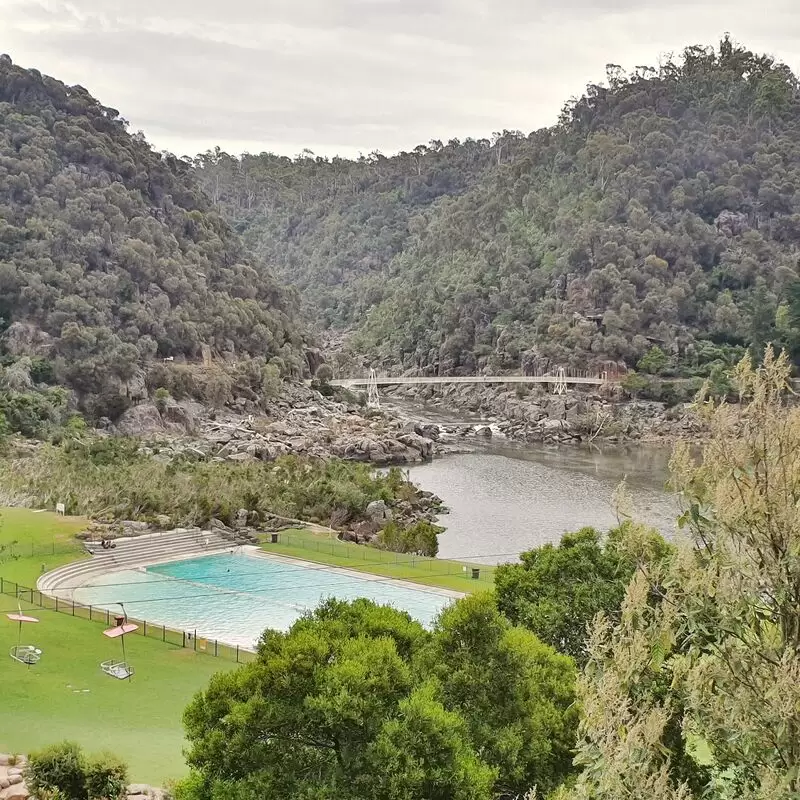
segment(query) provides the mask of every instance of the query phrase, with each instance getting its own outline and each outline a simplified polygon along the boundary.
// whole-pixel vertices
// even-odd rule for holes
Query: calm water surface
[[[605,530],[617,522],[611,505],[612,492],[622,479],[626,479],[637,519],[651,524],[668,536],[673,535],[678,508],[676,500],[665,489],[669,450],[645,448],[621,450],[562,448],[505,447],[492,445],[472,454],[447,456],[432,463],[410,467],[412,480],[441,497],[451,512],[439,519],[448,530],[440,536],[440,558],[471,558],[488,563],[510,561],[520,552],[549,542],[557,542],[563,533],[589,525]]]

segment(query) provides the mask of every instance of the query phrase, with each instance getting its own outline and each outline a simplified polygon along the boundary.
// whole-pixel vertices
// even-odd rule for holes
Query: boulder
[[[167,427],[178,432],[184,432],[191,435],[195,433],[197,426],[197,422],[190,404],[178,403],[173,400],[168,402],[164,410],[162,417],[163,421]]]
[[[155,405],[148,403],[142,403],[126,410],[117,421],[115,428],[118,433],[127,436],[140,436],[164,431],[164,424],[161,415]]]
[[[7,788],[0,791],[0,800],[25,800],[31,795],[24,783],[18,783],[13,785],[12,785]]]
[[[366,509],[366,513],[373,521],[378,522],[391,518],[391,513],[383,500],[376,500],[369,503]]]
[[[551,431],[549,432],[564,430],[568,427],[568,423],[564,420],[550,418],[546,418],[539,421],[538,426],[544,431]]]
[[[422,436],[435,442],[439,441],[441,431],[439,426],[435,424],[425,424],[419,432]]]
[[[397,438],[397,440],[410,449],[416,450],[423,459],[431,458],[433,450],[433,442],[416,434],[405,434]]]
[[[52,340],[49,335],[34,325],[17,321],[11,324],[3,335],[1,341],[7,353],[13,356],[48,356],[52,348]]]
[[[237,453],[232,453],[226,456],[227,461],[240,462],[240,463],[253,461],[256,459],[247,452],[235,452]]]

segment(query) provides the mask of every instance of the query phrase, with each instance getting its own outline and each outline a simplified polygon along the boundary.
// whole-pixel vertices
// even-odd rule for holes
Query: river
[[[589,525],[605,531],[617,523],[611,500],[616,486],[625,478],[636,519],[651,525],[667,536],[675,534],[678,511],[677,500],[666,491],[669,454],[667,449],[641,446],[625,448],[519,446],[496,440],[477,446],[474,453],[444,456],[429,463],[412,466],[409,471],[413,481],[442,498],[451,512],[439,518],[446,531],[439,538],[439,556],[443,558],[470,559],[485,563],[513,561],[520,552],[550,542],[558,542],[563,533]],[[444,422],[441,413],[424,412],[416,408],[417,416],[431,421]]]

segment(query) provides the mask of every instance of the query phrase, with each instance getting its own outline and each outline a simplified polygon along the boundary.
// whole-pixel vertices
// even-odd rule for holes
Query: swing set
[[[105,674],[119,680],[130,680],[135,672],[134,667],[127,662],[125,648],[125,635],[138,630],[138,625],[128,622],[126,613],[123,605],[119,603],[123,613],[115,616],[115,626],[102,632],[106,637],[120,640],[122,652],[122,659],[111,659],[103,662],[99,665]],[[21,605],[18,604],[19,613],[7,613],[7,618],[13,622],[17,622],[19,627],[17,644],[10,649],[10,655],[12,659],[29,667],[38,663],[42,657],[43,651],[34,645],[28,644],[22,645],[22,635],[23,625],[39,623],[40,619],[22,613]]]
[[[42,655],[42,650],[33,645],[22,645],[22,634],[23,624],[30,623],[38,623],[40,619],[22,614],[21,605],[18,604],[19,613],[15,614],[11,613],[6,615],[8,619],[14,622],[18,622],[19,630],[17,644],[11,648],[10,653],[11,658],[29,667],[39,662]]]
[[[118,638],[121,642],[122,654],[122,660],[109,660],[102,662],[100,666],[104,673],[112,677],[120,680],[131,679],[135,671],[132,665],[127,662],[125,651],[125,635],[133,632],[138,629],[138,625],[127,622],[127,615],[122,604],[119,604],[124,614],[115,616],[115,626],[104,631],[104,635],[110,638],[114,639]]]

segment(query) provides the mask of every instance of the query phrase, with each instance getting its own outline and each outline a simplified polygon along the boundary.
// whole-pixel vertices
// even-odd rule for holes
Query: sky
[[[480,138],[502,129],[529,131],[554,123],[564,102],[603,78],[607,62],[629,67],[654,63],[690,44],[716,44],[725,32],[751,49],[769,53],[800,71],[800,19],[795,0],[517,0],[72,0],[0,0],[0,48],[18,64],[87,88],[102,104],[115,108],[157,148],[188,156],[219,146],[231,153],[270,151],[294,157],[306,147],[319,156],[352,156],[377,150],[387,155],[433,139]]]

